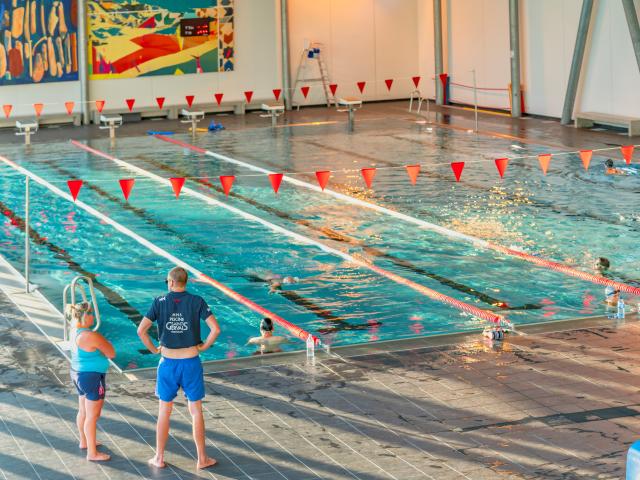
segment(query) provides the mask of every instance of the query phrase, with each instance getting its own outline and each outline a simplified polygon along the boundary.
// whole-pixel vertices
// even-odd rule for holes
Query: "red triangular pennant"
[[[621,146],[621,151],[624,158],[627,164],[631,163],[634,150],[634,146],[633,145],[629,145],[627,146]]]
[[[73,101],[69,101],[65,102],[65,107],[68,114],[71,115],[73,112],[75,104]]]
[[[165,101],[165,97],[156,97],[156,101],[159,108],[162,109]]]
[[[412,185],[416,185],[417,179],[420,172],[420,165],[409,165],[405,167],[411,181]]]
[[[329,171],[319,171],[315,172],[317,179],[318,182],[322,190],[324,190],[327,184],[330,177],[331,172]]]
[[[309,86],[303,86],[302,88],[301,86],[301,91],[305,99],[307,98],[310,88]]]
[[[386,84],[388,91],[390,91],[392,87],[394,80],[392,79],[387,79],[386,81],[385,79],[385,84]]]
[[[418,88],[421,78],[420,76],[415,76],[411,78],[414,84],[416,89]]]
[[[178,198],[183,187],[185,182],[185,178],[170,178],[170,181],[172,185],[172,187],[176,196],[176,198]]]
[[[189,107],[191,108],[193,104],[195,97],[194,95],[186,95],[185,98]]]
[[[357,82],[357,85],[360,92],[362,94],[365,88],[366,84],[366,82],[362,81],[361,82]]]
[[[69,190],[74,201],[76,201],[77,198],[80,190],[83,184],[83,180],[68,180],[67,183]]]
[[[593,153],[592,150],[581,150],[579,153],[585,170],[588,170],[592,156]]]
[[[456,181],[459,182],[461,177],[461,175],[465,165],[465,162],[451,162],[451,167],[453,171],[456,178]]]
[[[133,108],[135,103],[135,99],[126,99],[126,103],[130,112],[131,112]]]
[[[3,108],[6,118],[9,118],[10,115],[12,110],[12,105],[8,104],[4,104],[6,105],[3,105]]]
[[[277,194],[281,183],[283,178],[283,174],[281,173],[272,173],[274,174],[269,174],[269,178],[273,189],[276,194]]]
[[[100,114],[103,110],[106,102],[104,101],[106,100],[96,100],[95,103],[96,108]]]
[[[245,91],[244,93],[246,100],[246,101],[249,105],[253,96],[254,91]]]
[[[125,199],[127,202],[135,182],[135,179],[131,178],[132,179],[120,179],[119,182],[122,191]]]
[[[235,176],[229,175],[225,175],[219,177],[221,183],[224,191],[225,195],[228,196],[233,184],[234,180],[235,180]]]
[[[282,90],[280,89],[273,89],[273,93],[276,101],[280,101],[279,100],[281,93]]]
[[[221,104],[222,100],[224,96],[224,94],[222,93],[218,93],[214,94],[215,99],[219,107]]]
[[[539,163],[544,175],[546,176],[548,169],[552,156],[551,154],[539,154],[538,157]]]
[[[44,104],[40,103],[34,103],[33,106],[35,111],[36,117],[40,117],[41,114],[43,110]]]
[[[501,158],[495,160],[496,167],[498,170],[500,177],[503,178],[506,171],[509,160],[508,158]]]
[[[333,96],[335,96],[338,86],[337,84],[331,84],[330,83],[329,88]]]
[[[362,170],[361,168],[361,173],[368,188],[372,188],[372,183],[374,178],[376,174],[376,168],[363,168]]]

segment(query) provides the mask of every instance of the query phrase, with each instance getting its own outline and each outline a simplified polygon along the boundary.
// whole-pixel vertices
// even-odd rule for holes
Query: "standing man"
[[[156,432],[156,454],[148,463],[159,468],[165,468],[164,455],[170,427],[170,418],[174,400],[181,387],[187,398],[193,426],[193,435],[197,450],[197,468],[202,469],[215,465],[218,461],[206,455],[205,442],[205,427],[202,409],[202,400],[205,395],[203,372],[199,354],[212,346],[220,332],[219,324],[204,299],[186,292],[188,272],[183,267],[176,267],[169,271],[166,281],[170,293],[156,298],[138,328],[138,335],[146,347],[153,353],[162,355],[157,370],[156,394],[159,399],[159,413]],[[160,345],[156,347],[149,336],[148,331],[156,321]],[[200,324],[203,319],[210,328],[210,332],[204,344],[201,339]]]

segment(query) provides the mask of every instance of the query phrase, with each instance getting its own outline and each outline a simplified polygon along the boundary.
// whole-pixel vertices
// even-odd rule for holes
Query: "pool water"
[[[355,133],[349,135],[342,125],[225,131],[197,136],[175,135],[177,139],[274,171],[305,172],[294,177],[315,184],[314,170],[332,170],[329,188],[456,230],[570,264],[589,273],[598,256],[611,259],[610,277],[636,285],[638,214],[633,202],[640,177],[605,177],[602,157],[595,157],[587,173],[576,155],[554,157],[545,178],[535,158],[510,161],[504,181],[498,178],[494,158],[555,152],[546,148],[524,144],[515,152],[509,141],[436,128],[431,131],[411,122],[387,119],[359,124]],[[84,179],[80,199],[173,255],[293,323],[321,337],[326,344],[345,345],[466,331],[483,327],[485,323],[378,274],[186,194],[177,199],[170,188],[63,142],[33,146],[27,155],[22,147],[4,147],[2,154],[65,190],[68,178]],[[187,186],[286,229],[345,252],[442,293],[484,309],[496,311],[517,325],[605,314],[602,287],[434,233],[398,219],[311,190],[283,183],[277,196],[265,175],[149,137],[121,138],[113,148],[107,140],[90,141],[89,145],[165,178],[188,176]],[[32,181],[31,216],[35,239],[32,255],[32,279],[55,305],[60,306],[62,288],[77,274],[96,275],[104,334],[116,345],[118,365],[124,368],[152,367],[158,359],[146,352],[136,336],[136,325],[155,297],[163,293],[166,274],[173,264]],[[257,334],[260,316],[204,283],[190,282],[189,290],[206,298],[223,328],[218,343],[202,357],[213,360],[253,355],[256,348],[245,345],[248,338]],[[24,240],[18,217],[24,217],[24,178],[7,167],[1,167],[2,254],[22,270]],[[300,282],[272,293],[262,278],[271,273],[299,277]],[[372,190],[365,190],[359,168],[379,167]],[[128,203],[123,199],[117,179],[135,177],[136,183]],[[226,199],[219,186],[218,175],[237,175],[231,195]],[[423,171],[415,187],[411,185],[403,165],[420,163]],[[451,161],[468,161],[460,183],[456,183],[449,165]],[[284,350],[302,349],[305,344],[293,338]]]

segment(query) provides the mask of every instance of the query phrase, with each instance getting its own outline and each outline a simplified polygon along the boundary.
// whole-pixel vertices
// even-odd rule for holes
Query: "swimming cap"
[[[264,317],[260,324],[260,330],[267,331],[272,331],[273,329],[273,323],[271,319],[267,317]]]
[[[605,161],[605,165],[609,168],[612,168],[614,164],[613,163],[612,159],[608,159]]]
[[[612,296],[613,295],[617,292],[612,286],[607,286],[605,290],[605,296],[608,297]]]

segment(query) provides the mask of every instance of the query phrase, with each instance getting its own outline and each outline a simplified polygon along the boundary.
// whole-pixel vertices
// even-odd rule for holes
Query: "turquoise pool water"
[[[634,202],[639,177],[612,178],[604,176],[601,157],[594,157],[590,171],[585,173],[577,156],[554,157],[547,177],[542,176],[535,158],[511,161],[504,180],[499,180],[493,158],[554,151],[529,145],[514,152],[511,142],[440,129],[430,131],[409,121],[369,121],[351,135],[340,125],[228,131],[177,138],[243,161],[278,171],[311,172],[325,168],[333,171],[329,187],[431,222],[509,246],[513,246],[590,271],[596,257],[605,256],[612,261],[611,277],[636,284],[638,217]],[[185,194],[176,200],[171,189],[63,142],[34,146],[27,155],[22,147],[4,147],[2,154],[64,189],[66,180],[79,177],[85,181],[79,198],[162,248],[266,308],[335,345],[342,345],[480,329],[485,323],[375,273]],[[186,176],[190,187],[289,230],[335,248],[462,301],[503,314],[516,325],[603,314],[603,288],[493,252],[483,250],[317,192],[283,183],[277,197],[264,175],[148,137],[121,138],[113,148],[107,140],[92,141],[89,145],[166,178]],[[33,280],[53,303],[60,306],[62,287],[80,272],[97,275],[104,333],[115,343],[122,368],[150,367],[158,360],[144,351],[135,334],[135,325],[154,297],[162,293],[169,262],[70,203],[32,183],[32,227],[38,236],[33,249]],[[220,321],[223,332],[217,345],[204,356],[208,360],[252,355],[245,341],[256,334],[260,316],[205,284],[192,282],[189,288],[207,299]],[[23,217],[24,179],[8,169],[1,167],[3,225],[0,236],[3,254],[21,270],[23,235],[18,217]],[[268,272],[299,277],[302,281],[272,294],[261,278]],[[379,166],[372,191],[364,190],[359,168]],[[402,165],[421,163],[424,171],[415,187],[410,185]],[[124,201],[117,180],[135,176],[137,181],[128,203]],[[220,192],[218,175],[237,175],[230,198]],[[460,184],[455,182],[449,166],[450,161],[468,161]],[[313,172],[295,177],[315,184]],[[286,349],[303,349],[303,342],[293,341]]]

